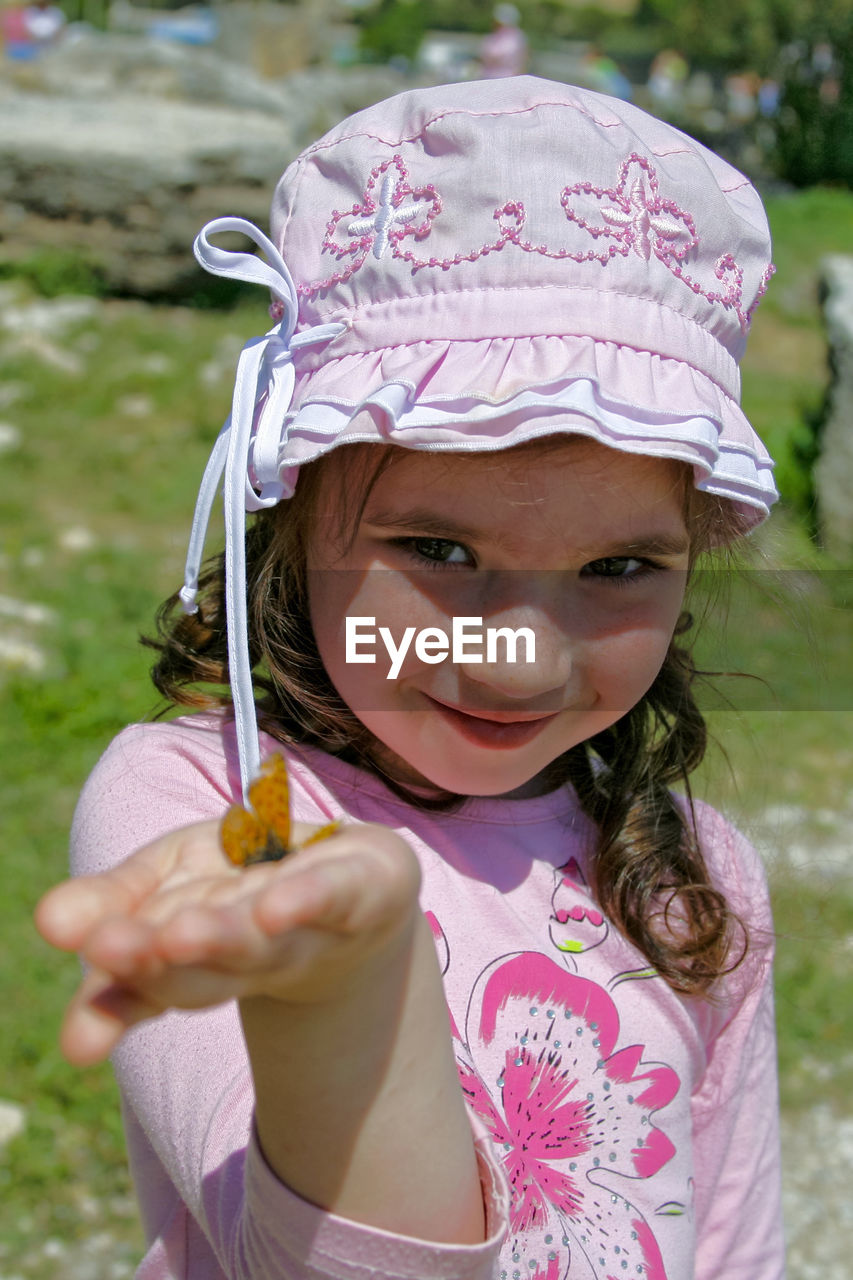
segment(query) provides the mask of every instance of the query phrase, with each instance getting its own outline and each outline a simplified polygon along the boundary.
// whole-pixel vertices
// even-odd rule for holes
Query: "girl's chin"
[[[423,791],[477,797],[526,798],[543,794],[554,788],[547,780],[548,768],[553,759],[529,761],[509,758],[509,753],[467,748],[464,753],[447,749],[449,744],[435,745],[405,759],[386,744],[378,744],[376,759],[383,773],[398,783],[417,792]]]
[[[545,770],[528,777],[516,773],[513,777],[501,778],[471,774],[464,776],[458,771],[446,778],[439,776],[428,782],[424,777],[419,787],[433,788],[437,793],[448,793],[471,798],[494,799],[526,799],[541,796],[555,789],[553,781],[549,779],[549,771]]]

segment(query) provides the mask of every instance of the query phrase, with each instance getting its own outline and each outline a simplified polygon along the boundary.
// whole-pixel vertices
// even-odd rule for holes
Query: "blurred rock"
[[[275,114],[127,95],[93,98],[20,94],[2,103],[6,126],[0,142],[0,202],[14,201],[17,216],[0,219],[5,225],[0,251],[7,260],[26,257],[50,247],[78,252],[97,269],[109,289],[139,295],[183,292],[198,275],[190,250],[194,236],[208,218],[229,213],[265,223],[272,183],[298,149],[294,131],[281,113]]]
[[[0,421],[0,454],[15,449],[20,445],[21,439],[21,434],[19,429],[14,424],[3,421]]]
[[[84,31],[27,66],[8,65],[6,72],[11,84],[31,92],[88,99],[118,95],[146,96],[249,110],[277,112],[300,105],[280,84],[261,79],[248,65],[228,59],[212,49],[195,47],[144,35]]]
[[[92,32],[49,53],[20,74],[9,65],[0,86],[0,109],[4,122],[0,143],[0,260],[15,261],[53,250],[71,252],[92,266],[109,290],[144,296],[180,296],[198,289],[202,276],[190,253],[194,235],[212,216],[245,216],[265,228],[273,184],[296,153],[344,116],[405,87],[399,74],[380,68],[309,68],[275,81],[262,79],[247,66],[226,60],[213,51],[139,37]]]
[[[853,256],[834,255],[823,259],[821,266],[821,278],[825,296],[824,315],[829,344],[832,375],[827,412],[820,435],[820,454],[814,473],[821,536],[826,549],[838,560],[848,564],[853,563],[853,440]]]
[[[25,1109],[16,1103],[0,1099],[0,1147],[23,1131],[26,1122]]]
[[[318,62],[329,55],[329,21],[334,5],[328,0],[312,0],[298,4],[260,3],[255,0],[229,0],[228,4],[218,4],[216,11],[220,28],[216,43],[219,51],[226,57],[249,65],[266,77],[280,77]]]
[[[786,1229],[788,1280],[850,1280],[850,1253],[853,1246],[853,1204],[849,1192],[849,1172],[853,1158],[853,1116],[838,1113],[825,1103],[819,1103],[808,1110],[783,1117],[782,1129],[783,1173],[783,1209]],[[815,1083],[815,1096],[821,1096],[820,1084]]]

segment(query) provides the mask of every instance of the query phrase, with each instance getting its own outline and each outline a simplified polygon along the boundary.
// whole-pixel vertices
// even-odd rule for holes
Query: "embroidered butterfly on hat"
[[[251,810],[238,803],[230,807],[223,818],[220,832],[223,849],[230,863],[241,868],[262,862],[281,860],[290,853],[322,840],[337,830],[340,824],[336,821],[324,825],[302,842],[292,845],[289,797],[289,781],[286,764],[282,755],[277,753],[267,758],[249,788],[248,796]]]

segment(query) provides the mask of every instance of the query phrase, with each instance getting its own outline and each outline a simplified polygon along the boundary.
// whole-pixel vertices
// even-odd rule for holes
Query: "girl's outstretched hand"
[[[36,908],[36,924],[43,937],[55,947],[80,953],[88,971],[67,1011],[61,1037],[62,1050],[71,1062],[84,1065],[106,1058],[128,1028],[169,1008],[200,1009],[228,1000],[264,996],[302,1006],[340,997],[342,982],[355,981],[377,953],[397,947],[416,917],[420,874],[416,858],[407,844],[390,829],[366,824],[346,827],[278,862],[259,864],[243,871],[232,867],[221,850],[218,822],[209,821],[176,831],[146,846],[109,872],[65,882],[49,891]],[[312,829],[296,823],[295,840],[305,839]]]

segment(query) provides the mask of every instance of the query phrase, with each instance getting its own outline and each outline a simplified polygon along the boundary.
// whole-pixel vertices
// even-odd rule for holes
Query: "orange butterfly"
[[[226,813],[221,824],[221,841],[225,853],[231,863],[242,868],[259,862],[280,860],[289,853],[323,839],[334,832],[341,825],[337,821],[326,824],[298,845],[292,845],[289,800],[289,782],[285,760],[281,754],[273,754],[263,763],[258,775],[249,787],[250,810],[239,804],[232,805]]]

